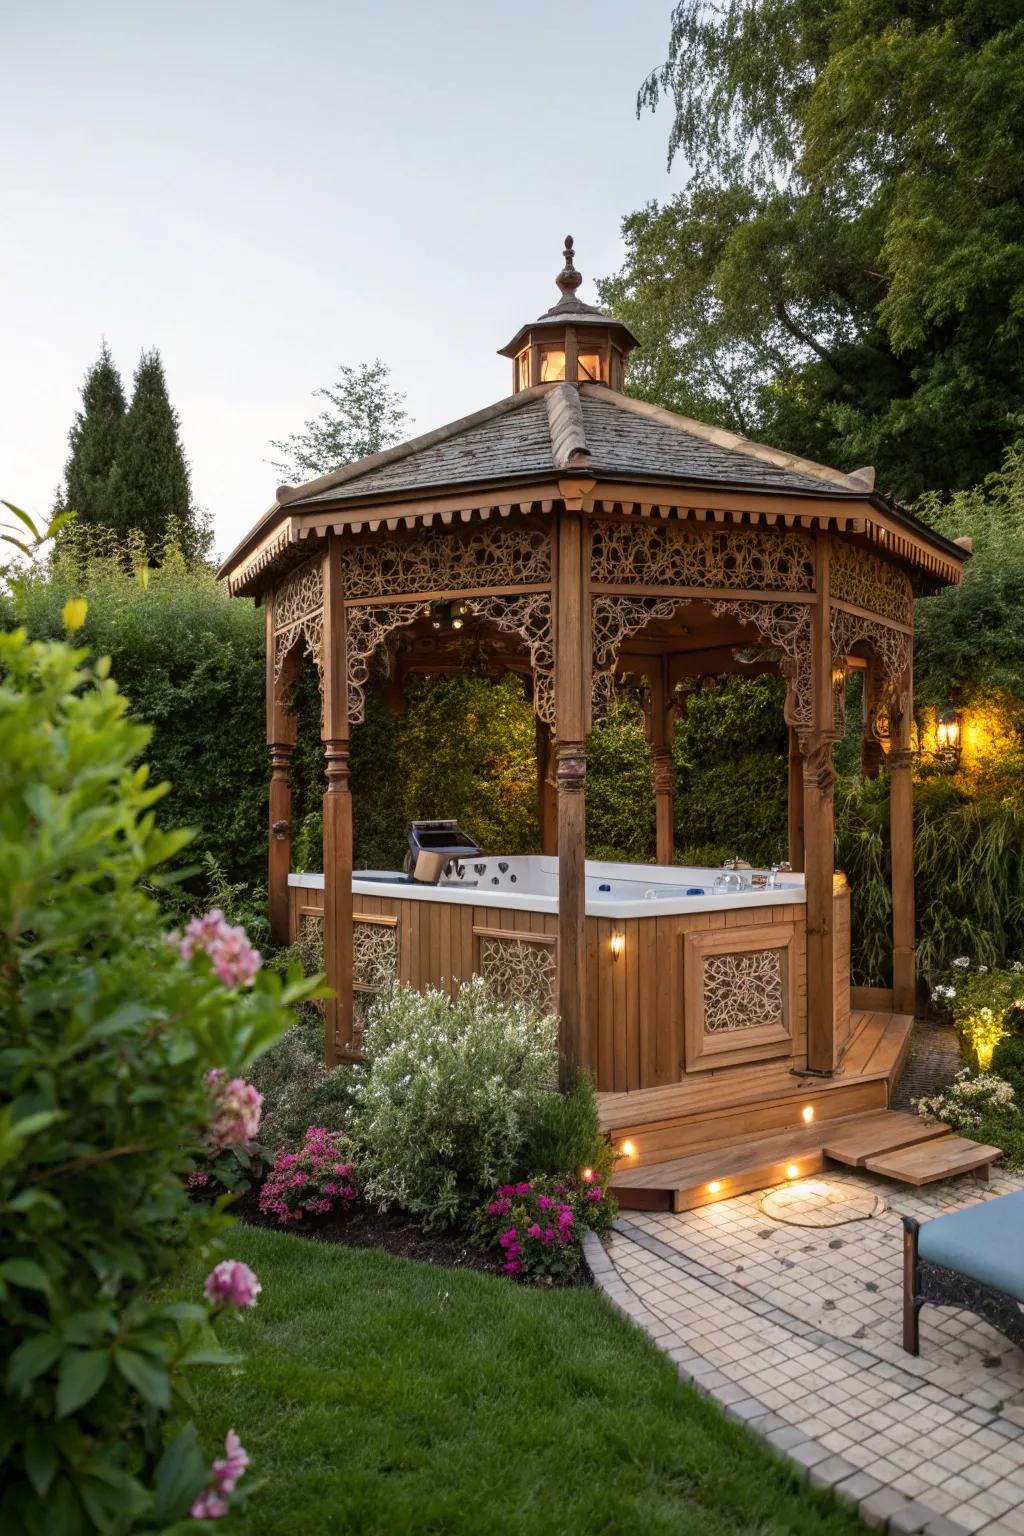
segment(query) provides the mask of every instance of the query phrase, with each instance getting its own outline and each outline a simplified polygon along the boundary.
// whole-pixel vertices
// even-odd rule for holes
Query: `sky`
[[[190,465],[195,503],[212,514],[217,552],[225,554],[270,505],[278,481],[269,441],[290,436],[318,408],[311,392],[334,379],[338,366],[383,358],[406,397],[414,433],[424,432],[509,394],[512,363],[495,355],[520,325],[554,303],[564,234],[574,234],[585,299],[594,301],[593,281],[622,265],[622,216],[681,189],[684,169],[665,170],[669,113],[635,119],[635,91],[668,47],[670,0],[193,0],[0,0],[0,485],[0,497],[45,515],[60,480],[83,377],[106,339],[127,385],[143,348],[160,348]]]

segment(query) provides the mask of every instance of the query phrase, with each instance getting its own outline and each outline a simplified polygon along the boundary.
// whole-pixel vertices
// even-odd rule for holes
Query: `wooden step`
[[[884,1110],[818,1125],[791,1127],[785,1134],[749,1139],[723,1147],[647,1165],[618,1163],[613,1179],[613,1190],[620,1206],[626,1209],[685,1211],[744,1193],[822,1172],[825,1165],[823,1145],[832,1138],[840,1140],[857,1135],[874,1138],[876,1143],[886,1141],[885,1124],[892,1123],[891,1137],[903,1144],[908,1116]]]
[[[949,1128],[941,1123],[929,1123],[910,1113],[892,1112],[866,1122],[860,1126],[837,1126],[829,1135],[822,1148],[825,1158],[854,1167],[863,1167],[871,1157],[892,1152],[921,1143],[937,1140],[949,1136]]]
[[[893,1151],[878,1154],[867,1159],[865,1166],[871,1172],[917,1186],[935,1182],[969,1172],[983,1172],[987,1178],[989,1166],[1003,1155],[1001,1149],[958,1136],[951,1135]]]

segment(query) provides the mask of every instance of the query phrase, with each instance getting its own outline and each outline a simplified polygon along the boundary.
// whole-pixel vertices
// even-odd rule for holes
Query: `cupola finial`
[[[583,279],[581,274],[574,269],[574,244],[572,235],[566,235],[564,245],[564,265],[562,270],[556,278],[556,283],[562,295],[563,302],[572,300]]]

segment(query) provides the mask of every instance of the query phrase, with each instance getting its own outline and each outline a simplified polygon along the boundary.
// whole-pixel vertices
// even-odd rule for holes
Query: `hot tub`
[[[599,1090],[615,1092],[651,1088],[764,1060],[798,1070],[806,1064],[805,895],[802,875],[783,873],[776,888],[754,887],[752,880],[767,871],[742,871],[744,890],[716,894],[717,869],[586,862],[587,1000],[596,1042],[596,1073]],[[502,993],[541,1007],[555,1007],[558,954],[558,857],[488,855],[466,861],[437,886],[413,884],[398,871],[370,870],[354,872],[353,956],[357,1003],[364,1006],[392,977],[418,987],[433,985],[452,991],[474,974],[483,974]],[[323,933],[323,875],[289,876],[292,939],[315,944]],[[837,875],[834,914],[838,1035],[848,1024],[849,891]]]

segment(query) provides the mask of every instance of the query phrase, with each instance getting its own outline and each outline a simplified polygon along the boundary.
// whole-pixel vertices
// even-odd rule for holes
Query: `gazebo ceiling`
[[[876,492],[872,470],[841,472],[670,412],[583,377],[583,326],[604,326],[611,348],[625,355],[636,341],[623,325],[577,299],[571,240],[567,240],[559,304],[520,331],[504,351],[512,355],[526,336],[528,351],[546,350],[528,337],[541,327],[545,340],[564,334],[566,381],[532,384],[480,411],[297,487],[279,486],[276,502],[220,567],[234,593],[258,594],[329,531],[387,537],[400,530],[519,512],[548,513],[568,496],[586,512],[617,512],[746,523],[818,525],[863,538],[914,569],[928,588],[956,581],[967,553]]]

